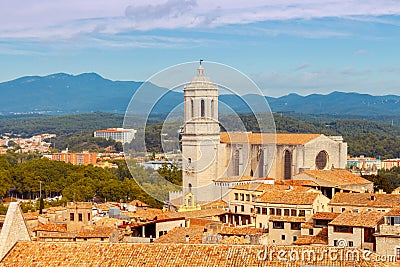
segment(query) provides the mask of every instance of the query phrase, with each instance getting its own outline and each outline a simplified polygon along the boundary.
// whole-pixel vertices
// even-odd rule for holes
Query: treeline
[[[90,201],[95,197],[103,200],[120,202],[120,200],[127,201],[138,199],[149,204],[154,207],[161,207],[162,203],[149,196],[146,192],[154,194],[161,199],[165,199],[169,191],[175,190],[174,187],[159,181],[162,180],[156,171],[149,169],[145,169],[134,161],[129,162],[129,168],[124,161],[114,161],[118,166],[118,168],[105,169],[92,166],[79,166],[56,161],[52,161],[43,158],[39,159],[35,158],[21,163],[10,161],[6,155],[0,155],[0,195],[3,199],[7,197],[14,197],[28,199],[35,199],[39,197],[40,193],[40,186],[43,198],[63,195],[63,201]],[[175,173],[181,170],[173,169],[168,173],[168,168],[164,168],[166,179],[179,181]],[[138,185],[137,181],[142,185]]]
[[[281,114],[273,114],[277,133],[321,133],[327,135],[342,135],[348,144],[348,153],[353,156],[361,155],[386,158],[400,157],[400,127],[390,123],[360,119],[347,119],[323,116],[304,115],[293,113],[288,116]],[[55,133],[59,136],[51,141],[56,151],[68,147],[72,151],[88,150],[101,151],[110,146],[120,152],[121,146],[108,140],[96,140],[92,135],[94,130],[111,127],[121,127],[123,123],[123,115],[99,112],[86,114],[57,116],[41,116],[12,118],[0,117],[0,133],[10,132],[27,137],[38,133]],[[157,152],[162,150],[160,132],[165,127],[162,115],[149,119],[144,131],[137,131],[138,141],[129,146],[139,151],[144,151],[143,145],[139,140],[145,140],[147,151]],[[247,131],[258,131],[259,129],[254,115],[244,114],[239,114]],[[229,115],[221,115],[221,120],[229,120]],[[143,119],[131,119],[139,124],[143,122]],[[176,125],[176,132],[181,125]]]

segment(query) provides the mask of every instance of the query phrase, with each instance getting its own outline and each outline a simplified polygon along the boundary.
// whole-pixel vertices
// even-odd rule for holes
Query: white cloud
[[[96,32],[112,34],[137,30],[167,29],[203,27],[214,27],[233,24],[245,24],[266,21],[280,21],[296,19],[307,19],[331,17],[367,19],[387,15],[400,15],[400,6],[396,0],[354,0],[346,1],[294,0],[270,1],[260,0],[248,1],[234,0],[230,1],[214,0],[166,0],[146,1],[116,0],[90,0],[82,1],[78,0],[62,1],[46,0],[28,1],[18,0],[10,1],[2,0],[0,14],[0,38],[16,37],[21,38],[51,38],[55,37],[66,38],[79,34],[96,33]]]

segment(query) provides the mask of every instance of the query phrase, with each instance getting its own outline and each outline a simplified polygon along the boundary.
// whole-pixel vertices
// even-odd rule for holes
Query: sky
[[[225,0],[156,0],[152,1],[132,0],[34,0],[0,0],[0,83],[27,75],[45,75],[61,72],[73,74],[95,72],[110,80],[125,80],[144,81],[154,74],[172,65],[201,59],[228,65],[246,74],[258,85],[265,95],[277,97],[291,93],[306,95],[316,93],[325,94],[335,91],[367,93],[375,95],[400,94],[400,0],[355,0],[351,1],[311,0],[267,0],[261,1]]]

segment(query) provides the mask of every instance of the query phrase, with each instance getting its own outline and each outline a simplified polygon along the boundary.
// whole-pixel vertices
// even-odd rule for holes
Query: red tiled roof
[[[259,228],[247,227],[223,227],[219,234],[224,235],[233,235],[240,236],[253,235],[257,234],[261,235],[263,234],[263,230]]]
[[[301,175],[306,174],[316,179],[316,180],[320,179],[336,185],[340,185],[365,184],[371,184],[372,182],[359,176],[352,173],[344,169],[333,169],[329,170],[306,170],[296,175]]]
[[[115,229],[116,228],[110,227],[93,227],[90,229],[86,229],[79,231],[76,237],[79,238],[96,238],[94,237],[102,238],[106,238],[110,237],[110,236]]]
[[[299,236],[295,242],[292,244],[297,245],[310,245],[314,244],[319,245],[328,245],[328,228],[324,227],[317,235],[313,236]]]
[[[313,204],[316,199],[322,193],[314,191],[308,191],[308,189],[303,187],[295,187],[288,190],[269,190],[265,192],[258,198],[257,202],[267,203],[282,204],[287,204],[302,205]]]
[[[312,219],[330,220],[332,220],[336,218],[336,217],[340,215],[340,213],[328,212],[316,212],[312,217]]]
[[[277,135],[264,133],[263,134],[259,133],[234,132],[223,132],[221,134],[220,141],[223,143],[241,143],[260,144],[275,143],[278,145],[286,144],[289,145],[303,145],[323,135],[320,134],[275,134]]]
[[[345,211],[345,212],[341,214],[328,224],[331,225],[342,226],[365,227],[369,228],[377,226],[380,221],[384,219],[383,218],[385,214],[381,212],[373,211],[363,211],[359,212]]]
[[[283,262],[278,260],[275,252],[273,258],[260,259],[260,251],[277,251],[281,249],[285,251],[287,256],[291,250],[296,249],[300,255],[305,251],[312,251],[317,255],[323,255],[326,251],[326,246],[297,246],[265,247],[261,245],[240,245],[236,246],[222,245],[180,244],[131,244],[121,243],[113,244],[107,243],[39,242],[18,242],[0,263],[0,267],[11,266],[105,266],[135,267],[188,266],[196,267],[219,266],[285,266],[298,267],[310,264],[307,258],[303,259],[300,257],[298,261]],[[370,259],[366,260],[362,257],[356,261],[348,261],[348,259],[332,258],[317,258],[311,264],[329,266],[371,266],[371,262],[378,266],[386,266],[386,264],[376,260],[376,254],[372,253]],[[335,248],[335,252],[342,249],[345,256],[348,251],[354,251],[354,248]]]
[[[33,232],[38,231],[55,232],[67,232],[67,225],[65,224],[57,224],[50,223],[46,224],[40,225],[36,227],[32,230]]]
[[[343,205],[356,206],[371,207],[388,208],[398,206],[400,206],[400,194],[384,194],[362,193],[336,193],[330,201],[329,205]]]

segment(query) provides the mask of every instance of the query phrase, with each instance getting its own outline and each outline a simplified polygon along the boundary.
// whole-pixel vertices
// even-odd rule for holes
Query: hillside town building
[[[133,129],[115,128],[107,128],[109,129],[102,130],[98,130],[94,131],[94,137],[98,137],[106,139],[110,139],[123,143],[130,143],[135,137],[137,130]]]

